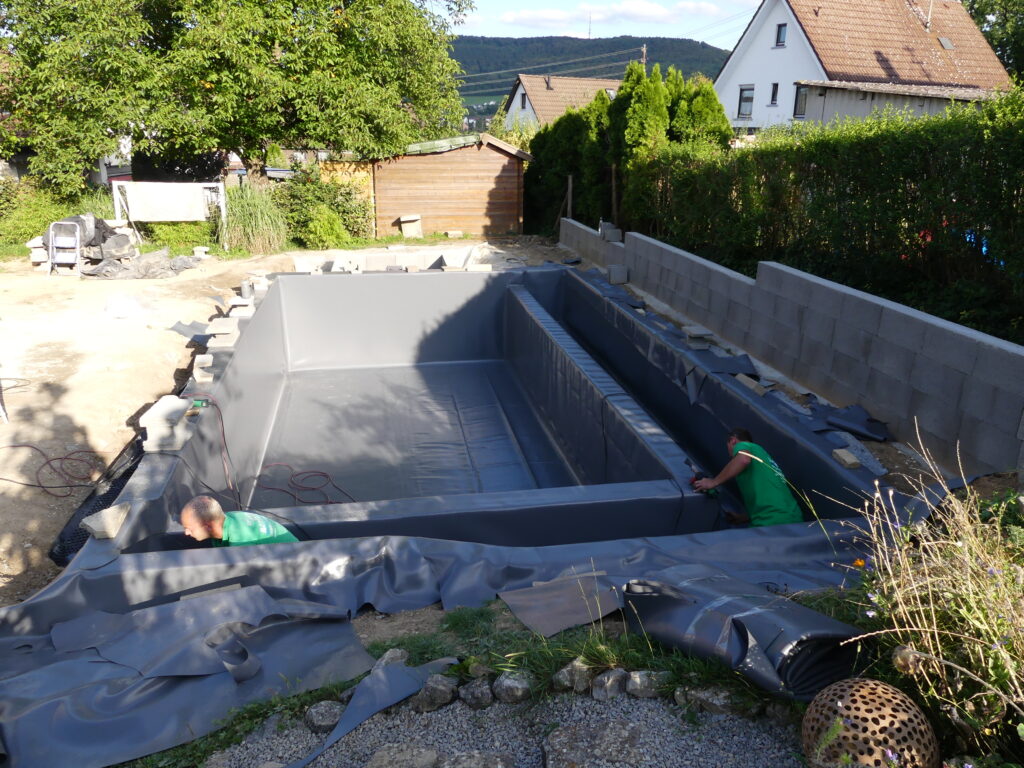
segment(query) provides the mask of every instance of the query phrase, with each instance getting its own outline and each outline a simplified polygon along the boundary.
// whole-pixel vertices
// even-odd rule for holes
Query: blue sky
[[[476,8],[456,30],[457,34],[511,37],[562,35],[585,38],[589,36],[596,38],[624,35],[691,38],[725,49],[732,49],[759,4],[759,0],[720,0],[713,2],[702,0],[621,0],[617,2],[579,2],[575,0],[520,0],[512,4],[505,0],[476,0]]]

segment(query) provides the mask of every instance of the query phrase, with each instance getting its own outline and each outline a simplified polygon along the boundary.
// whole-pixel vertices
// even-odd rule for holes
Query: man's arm
[[[743,472],[750,464],[751,458],[743,452],[738,452],[725,466],[715,478],[704,478],[697,480],[694,486],[698,491],[707,491],[717,487],[733,479]]]

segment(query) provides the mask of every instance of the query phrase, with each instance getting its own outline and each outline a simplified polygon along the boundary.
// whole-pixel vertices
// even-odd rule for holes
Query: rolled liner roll
[[[840,644],[862,633],[858,629],[802,606],[786,597],[768,592],[763,586],[739,580],[712,566],[688,565],[671,569],[672,583],[644,580],[629,580],[624,589],[624,612],[632,630],[645,633],[663,644],[700,657],[718,659],[763,688],[779,696],[807,702],[823,687],[852,675],[858,653],[858,643]]]

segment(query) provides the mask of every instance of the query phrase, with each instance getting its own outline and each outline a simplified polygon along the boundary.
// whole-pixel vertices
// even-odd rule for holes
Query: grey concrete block
[[[788,276],[784,267],[780,264],[773,262],[759,262],[757,267],[756,276],[757,285],[764,290],[775,295],[785,295],[789,293],[787,281]]]
[[[866,390],[868,377],[870,369],[862,358],[852,356],[837,350],[833,350],[831,376],[844,387],[854,393],[854,400],[860,400]]]
[[[804,334],[801,339],[799,356],[801,367],[808,372],[815,368],[825,373],[831,369],[833,351],[830,345]]]
[[[844,319],[840,319],[836,325],[832,342],[835,349],[840,352],[862,360],[867,364],[873,364],[871,344],[874,336],[854,325],[848,324]]]
[[[700,308],[706,313],[710,305],[710,290],[706,284],[696,283],[691,288],[690,297],[691,303]]]
[[[911,400],[914,390],[910,385],[906,377],[896,376],[887,374],[876,367],[872,367],[869,372],[864,392],[866,401],[871,404],[873,415],[887,422],[894,423],[907,416],[911,405]]]
[[[863,298],[850,292],[842,297],[842,304],[839,318],[841,322],[873,334],[878,331],[882,312],[882,305],[876,300]]]
[[[849,469],[857,469],[861,467],[861,462],[850,450],[843,448],[837,448],[832,451],[832,456],[842,467]]]
[[[729,295],[731,300],[735,303],[741,304],[746,307],[750,307],[751,297],[755,289],[753,282],[741,276],[729,282]]]
[[[773,305],[772,316],[776,321],[794,329],[800,328],[803,309],[804,305],[798,301],[782,296],[776,296]]]
[[[916,359],[914,351],[893,342],[881,336],[876,336],[871,339],[869,363],[872,367],[888,375],[904,381],[908,381]]]
[[[709,276],[709,285],[712,290],[719,292],[725,295],[729,294],[732,281],[729,276],[722,272],[716,271],[712,271]]]
[[[801,330],[804,335],[814,340],[831,344],[834,336],[836,325],[836,318],[809,307],[804,309],[801,319]]]
[[[727,312],[729,322],[743,329],[745,333],[750,328],[752,320],[752,313],[749,307],[745,302],[739,301],[732,295],[729,301]]]
[[[629,275],[627,267],[622,264],[609,264],[607,270],[608,281],[612,285],[620,285],[628,282]]]
[[[709,297],[709,311],[712,317],[716,319],[716,325],[724,325],[727,321],[729,315],[730,301],[728,294],[720,292],[712,288]]]
[[[878,331],[878,335],[891,343],[915,351],[921,349],[924,343],[925,332],[929,323],[917,313],[912,313],[886,306],[882,310]]]
[[[840,316],[843,300],[843,293],[836,290],[832,285],[824,285],[818,282],[808,282],[805,292],[801,296],[807,306],[834,319]]]
[[[769,338],[763,335],[756,335],[753,327],[747,332],[744,344],[744,349],[750,354],[760,359],[765,360],[775,351]]]
[[[972,444],[961,441],[961,453],[971,457],[982,465],[986,471],[995,472],[1011,472],[1016,470],[1021,447],[1021,440],[1014,435],[1008,434],[989,428],[982,437]]]
[[[958,434],[961,414],[954,404],[944,399],[927,392],[915,390],[912,396],[908,416],[915,418],[921,427],[945,441],[955,441]]]
[[[773,313],[775,296],[759,287],[755,287],[750,296],[750,306],[755,316],[760,321],[771,317]]]
[[[923,354],[917,354],[908,382],[914,389],[952,404],[958,404],[967,375],[954,369]]]
[[[777,354],[785,355],[793,359],[794,361],[799,359],[801,335],[798,330],[776,322],[770,324],[772,335],[772,344],[775,349]],[[778,367],[771,358],[765,361],[774,367]]]
[[[720,336],[727,341],[746,350],[748,347],[748,336],[749,332],[747,326],[738,324],[729,320],[720,330]]]
[[[107,539],[114,538],[117,534],[131,508],[131,503],[126,502],[114,505],[86,517],[81,521],[80,526],[97,539]]]
[[[1007,342],[1002,343],[983,343],[978,345],[976,349],[977,356],[972,374],[993,384],[1007,383],[1015,383],[1019,388],[1024,380],[1024,347]]]
[[[839,378],[832,376],[821,392],[824,396],[838,406],[843,407],[847,405],[860,404],[862,399],[862,392],[856,388],[849,385],[845,379]]]
[[[933,325],[926,328],[924,343],[920,351],[925,355],[963,373],[968,374],[973,371],[980,349],[977,339],[972,337],[938,325]]]

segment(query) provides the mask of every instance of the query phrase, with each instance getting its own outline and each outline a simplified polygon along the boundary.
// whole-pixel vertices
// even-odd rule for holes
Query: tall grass
[[[877,494],[864,511],[868,536],[861,585],[849,593],[860,613],[859,623],[890,654],[895,673],[926,709],[950,748],[982,750],[983,754],[1000,752],[1005,756],[1024,757],[1024,515],[1015,494],[1008,493],[995,500],[984,500],[971,487],[953,492],[939,479],[946,498],[929,506],[929,519],[907,525],[892,496]]]
[[[254,254],[271,254],[281,251],[287,239],[287,225],[284,215],[274,202],[269,189],[246,185],[227,190],[227,223],[218,231],[218,241],[227,248],[235,249],[242,248]]]

